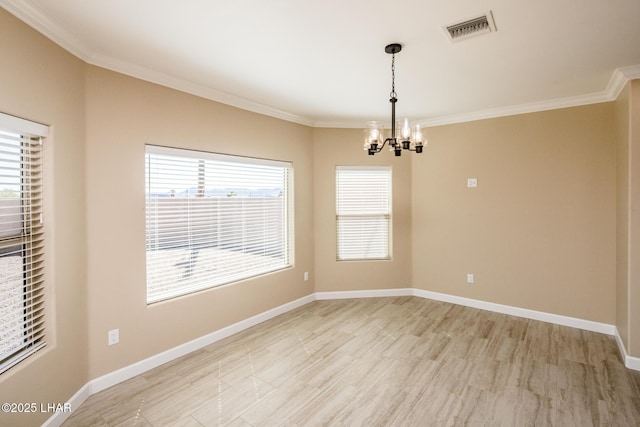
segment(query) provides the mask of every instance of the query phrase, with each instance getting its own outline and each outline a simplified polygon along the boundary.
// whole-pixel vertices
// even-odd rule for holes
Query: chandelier
[[[416,125],[413,129],[409,126],[409,121],[406,117],[403,122],[396,123],[395,108],[397,100],[397,95],[395,91],[395,54],[401,51],[403,45],[396,43],[385,46],[385,52],[392,55],[392,64],[391,68],[392,76],[392,89],[390,93],[391,113],[391,136],[384,139],[384,132],[383,123],[378,121],[371,121],[367,123],[368,127],[365,130],[365,138],[364,149],[371,155],[381,152],[385,145],[388,143],[395,156],[401,156],[402,150],[414,151],[421,154],[426,143],[423,138],[420,125]]]

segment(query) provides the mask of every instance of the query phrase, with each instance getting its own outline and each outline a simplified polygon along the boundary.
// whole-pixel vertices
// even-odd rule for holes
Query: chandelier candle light
[[[394,151],[395,156],[401,156],[402,150],[414,151],[421,154],[426,143],[423,138],[420,125],[416,125],[412,130],[409,125],[409,121],[406,117],[403,122],[396,123],[395,114],[395,107],[397,100],[397,95],[395,91],[395,54],[401,51],[403,45],[396,43],[385,46],[385,52],[392,55],[392,89],[390,93],[391,113],[391,136],[383,140],[383,122],[375,121],[368,122],[368,127],[365,131],[365,138],[364,149],[371,155],[381,152],[385,145],[389,142],[390,151]]]

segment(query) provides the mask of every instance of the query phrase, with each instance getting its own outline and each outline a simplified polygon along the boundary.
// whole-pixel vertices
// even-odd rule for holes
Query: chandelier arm
[[[369,148],[369,154],[380,153],[384,148],[388,140],[388,138],[384,140],[382,144],[375,148],[376,149]]]

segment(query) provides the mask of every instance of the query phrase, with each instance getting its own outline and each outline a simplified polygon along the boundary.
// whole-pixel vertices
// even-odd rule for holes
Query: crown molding
[[[248,111],[307,126],[321,128],[363,128],[365,123],[356,123],[352,121],[318,121],[281,110],[206,86],[120,60],[96,54],[79,40],[60,27],[53,23],[36,9],[23,1],[17,0],[0,0],[0,6],[4,8],[63,48],[87,63],[217,102]],[[607,102],[615,100],[626,83],[631,80],[640,78],[640,64],[616,69],[613,74],[606,89],[600,92],[571,97],[567,97],[463,113],[425,118],[417,121],[421,126],[429,127],[557,109]]]
[[[613,72],[606,89],[600,92],[570,97],[559,98],[537,102],[509,106],[483,110],[473,112],[428,118],[417,122],[423,126],[430,127],[493,118],[551,110],[565,108],[608,102],[615,100],[618,96],[626,83],[630,80],[640,78],[640,65],[636,65],[617,69]]]
[[[135,65],[127,62],[101,56],[91,56],[84,60],[88,63],[137,78],[227,105],[248,111],[307,126],[319,128],[359,128],[364,127],[364,123],[349,121],[316,121],[243,98],[203,85],[197,84],[190,81]],[[615,69],[606,90],[595,93],[495,108],[466,113],[440,116],[416,121],[422,126],[429,127],[530,113],[608,102],[615,100],[627,82],[640,77],[640,65]]]
[[[450,115],[445,115],[417,120],[416,123],[424,127],[431,127],[494,118],[552,110],[600,103],[612,101],[616,99],[625,85],[628,81],[640,78],[640,65],[619,68],[614,71],[605,90],[589,94],[554,99],[530,103],[521,104]],[[364,123],[358,124],[351,122],[317,122],[312,125],[318,127],[346,128],[355,127],[364,127]]]
[[[127,62],[105,56],[97,55],[86,61],[90,64],[113,71],[173,89],[207,99],[244,110],[276,118],[283,120],[308,126],[313,126],[314,122],[307,118],[284,111],[203,85],[199,84],[167,74],[143,67]]]
[[[625,85],[628,81],[640,78],[640,65],[633,65],[635,66],[624,67],[616,69],[610,80],[607,90],[610,92],[612,99],[610,100],[615,100],[619,95]]]
[[[85,44],[57,25],[53,23],[45,16],[26,2],[18,0],[0,0],[0,6],[39,32],[70,53],[86,62],[92,56],[90,51]]]
[[[429,127],[459,123],[522,114],[580,106],[612,101],[616,99],[625,85],[628,81],[640,78],[640,64],[616,69],[613,73],[605,90],[595,93],[522,104],[451,115],[445,115],[417,120],[416,123],[425,127]],[[339,128],[364,127],[364,123],[342,122],[317,122],[312,126]]]
[[[635,65],[616,69],[628,80],[640,79],[640,64]]]
[[[59,26],[53,23],[36,9],[24,1],[16,0],[0,0],[0,6],[75,56],[87,63],[180,91],[248,111],[308,126],[314,126],[314,121],[308,118],[277,109],[267,105],[256,102],[183,79],[123,61],[94,53],[86,45]]]
[[[612,100],[603,92],[598,93],[568,97],[542,101],[495,108],[466,113],[442,116],[425,119],[418,122],[423,126],[428,127],[452,124],[487,119],[530,113],[585,105],[606,102]]]

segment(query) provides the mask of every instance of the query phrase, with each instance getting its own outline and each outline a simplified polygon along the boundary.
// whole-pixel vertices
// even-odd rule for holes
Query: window
[[[146,238],[147,302],[151,303],[289,267],[292,263],[290,237],[292,226],[290,207],[292,196],[292,167],[290,163],[168,148],[147,145],[146,150]]]
[[[43,226],[41,136],[46,136],[47,127],[0,113],[0,373],[10,368],[45,345],[45,319],[43,270],[44,244]]]
[[[357,167],[337,166],[336,171],[336,211],[337,233],[337,260],[390,259],[391,201],[391,167]]]

